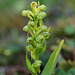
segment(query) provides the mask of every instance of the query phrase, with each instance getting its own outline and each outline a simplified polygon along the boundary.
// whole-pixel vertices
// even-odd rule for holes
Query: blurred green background
[[[27,44],[26,43],[26,35],[27,33],[22,30],[22,29],[27,23],[29,19],[27,17],[23,17],[21,16],[22,10],[27,9],[29,5],[33,0],[4,0],[0,0],[0,75],[30,75],[30,73],[26,66],[25,59],[25,53],[26,49],[25,48]],[[44,20],[45,24],[47,27],[51,27],[51,31],[50,32],[51,36],[50,37],[47,41],[47,51],[44,53],[40,55],[40,59],[41,59],[43,63],[42,64],[41,69],[42,71],[49,57],[53,51],[58,45],[62,38],[63,40],[64,38],[65,42],[63,46],[62,50],[59,57],[57,65],[55,70],[60,69],[61,69],[66,72],[71,69],[75,69],[75,0],[35,0],[33,1],[37,1],[36,2],[40,1],[41,4],[45,4],[47,7],[47,11],[46,9],[47,16]],[[56,75],[54,70],[53,74]],[[29,56],[30,58],[30,53]],[[30,59],[32,62],[31,58]]]

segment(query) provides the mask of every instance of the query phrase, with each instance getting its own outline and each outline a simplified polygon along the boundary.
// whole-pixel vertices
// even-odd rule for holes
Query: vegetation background
[[[27,33],[22,30],[22,29],[27,23],[29,19],[27,17],[23,17],[21,16],[22,10],[27,9],[29,5],[33,0],[0,0],[0,75],[30,75],[30,73],[26,66],[25,59],[25,54],[26,48],[25,50],[26,42],[26,37]],[[75,0],[34,0],[35,1],[37,2],[40,1],[40,4],[43,4],[47,6],[47,11],[46,9],[47,16],[44,20],[45,24],[47,27],[51,27],[51,31],[50,32],[51,36],[50,37],[47,41],[47,51],[44,53],[40,55],[40,59],[41,59],[43,63],[42,64],[41,69],[42,71],[49,57],[53,51],[58,45],[62,38],[63,40],[64,38],[65,42],[63,46],[62,50],[60,54],[56,68],[54,72],[53,71],[53,75],[57,69],[61,69],[66,72],[70,69],[75,69]],[[30,58],[30,53],[29,56]],[[32,61],[31,58],[30,60]]]

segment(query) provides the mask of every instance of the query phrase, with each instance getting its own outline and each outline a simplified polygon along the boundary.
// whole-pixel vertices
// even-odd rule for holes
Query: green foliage
[[[0,11],[4,13],[4,12],[7,12],[8,11],[9,12],[9,9],[10,9],[10,13],[13,10],[13,12],[15,12],[15,13],[17,12],[17,13],[20,13],[22,9],[23,10],[24,8],[28,8],[26,6],[27,5],[27,1],[25,0],[24,1],[20,1],[20,0],[13,0],[13,1],[12,0],[7,0],[7,1],[0,1],[1,9],[4,11]],[[11,6],[11,9],[10,9]],[[11,9],[13,9],[11,10]]]
[[[75,28],[71,25],[67,25],[69,26],[66,26],[64,30],[65,34],[70,35],[74,35],[75,31]]]
[[[26,54],[26,62],[28,67],[31,72],[32,70],[31,63],[30,62],[27,55],[27,51]]]
[[[67,61],[65,60],[61,62],[59,62],[59,68],[60,68],[67,72],[68,70],[72,68],[73,69],[75,69],[75,62],[74,62],[70,60]]]
[[[75,36],[74,38],[75,33],[75,29],[74,25],[70,24],[67,24],[65,27],[64,24],[62,28],[62,26],[58,26],[54,28],[53,26],[52,29],[53,27],[52,32],[52,34],[56,35],[51,38],[55,37],[57,39],[56,43],[59,43],[62,37],[65,39],[65,44],[64,44],[63,48],[65,55],[67,51],[67,55],[68,53],[71,54],[74,49],[75,43]],[[54,45],[53,45],[50,47],[53,51],[54,49],[55,48],[58,46]],[[53,40],[52,42],[54,42]],[[59,29],[59,30],[58,31],[58,29]],[[65,37],[66,37],[67,38],[65,38]]]
[[[75,44],[75,40],[73,39],[68,39],[70,40],[66,40],[66,45],[69,47],[74,48]]]
[[[73,69],[71,69],[67,72],[73,75],[75,75],[75,70]]]
[[[45,53],[41,53],[39,58],[42,62],[42,67],[45,67],[46,64],[51,54],[52,53],[48,53],[44,52]]]
[[[73,69],[68,70],[67,74],[65,71],[64,71],[60,69],[58,69],[56,70],[54,75],[75,75],[75,70]]]
[[[57,69],[55,73],[55,75],[66,75],[66,73],[62,70],[61,69]]]
[[[24,37],[21,35],[20,34],[15,28],[10,30],[12,31],[8,33],[10,34],[4,38],[1,38],[0,41],[1,41],[0,44],[0,66],[5,66],[8,62],[8,64],[13,65],[18,64],[22,59],[20,55],[22,55],[20,54],[25,52],[25,44],[24,40],[25,42],[25,37]],[[22,65],[24,65],[25,64],[23,59]]]

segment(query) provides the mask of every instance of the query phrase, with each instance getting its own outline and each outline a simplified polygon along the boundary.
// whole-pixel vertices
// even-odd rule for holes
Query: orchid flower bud
[[[38,11],[46,10],[46,6],[44,5],[42,5],[38,7]]]
[[[26,47],[27,51],[31,51],[35,49],[34,48],[32,45],[29,45]]]
[[[32,9],[33,8],[36,8],[37,4],[37,3],[33,1],[30,5]]]
[[[44,43],[45,39],[44,39],[43,35],[39,34],[41,35],[38,35],[36,38],[36,42],[40,43]]]
[[[22,29],[27,32],[29,30],[28,26],[26,26]]]
[[[37,16],[38,21],[39,20],[42,19],[46,17],[46,13],[44,12],[40,12]]]
[[[43,35],[45,39],[48,39],[50,35],[48,32],[43,32]]]

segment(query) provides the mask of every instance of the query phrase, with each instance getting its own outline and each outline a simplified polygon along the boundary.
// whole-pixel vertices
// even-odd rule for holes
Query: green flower
[[[40,29],[43,31],[47,31],[48,30],[46,26],[42,25],[41,24]]]
[[[43,48],[42,44],[41,43],[37,43],[36,48],[37,49],[39,50]]]
[[[29,45],[26,47],[27,51],[33,51],[34,49],[35,48],[31,45]]]
[[[39,14],[38,12],[37,18],[38,20],[42,19],[46,17],[46,13],[44,12],[40,12]]]
[[[42,5],[38,7],[38,11],[40,12],[41,11],[46,10],[46,6],[44,5]]]
[[[42,62],[43,61],[38,60],[36,61],[35,62],[35,63],[31,64],[34,66],[32,67],[39,68],[41,66]]]
[[[43,32],[43,35],[45,39],[48,39],[50,35],[48,32]]]
[[[34,42],[33,38],[32,37],[28,37],[30,38],[27,38],[27,43],[29,44],[33,44]]]
[[[30,15],[34,16],[32,12],[29,10],[23,10],[22,12],[22,16],[26,16],[30,18],[32,21],[33,19]]]
[[[29,30],[28,26],[26,26],[22,29],[27,32]]]
[[[45,39],[44,39],[43,35],[39,34],[41,35],[38,35],[36,38],[36,42],[40,43],[44,43]]]
[[[30,8],[35,8],[37,5],[37,3],[33,1],[30,5],[32,7]]]
[[[34,14],[29,10],[23,10],[22,12],[22,16],[26,16],[30,15],[34,16]]]
[[[29,27],[34,27],[35,24],[34,21],[29,21],[28,24]]]
[[[29,21],[28,24],[29,29],[34,33],[35,33],[35,25],[34,21]]]
[[[28,10],[23,10],[22,12],[22,16],[25,16],[30,15]]]

